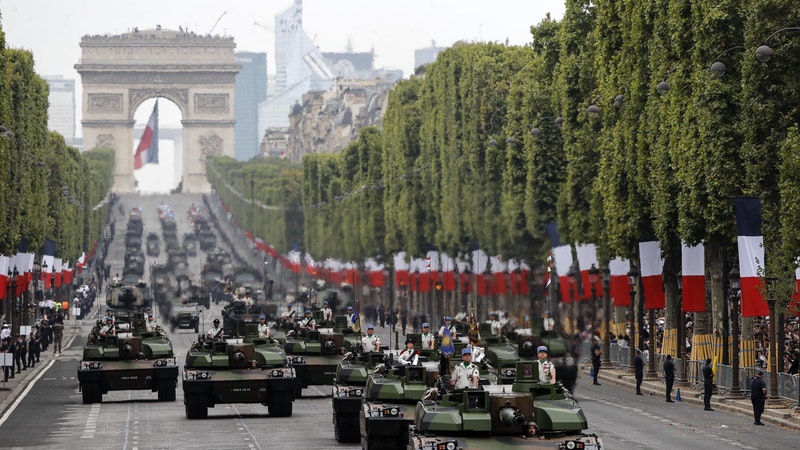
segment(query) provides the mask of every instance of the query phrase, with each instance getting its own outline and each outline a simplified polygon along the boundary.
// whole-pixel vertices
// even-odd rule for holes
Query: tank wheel
[[[270,393],[270,399],[268,405],[268,409],[270,416],[277,417],[291,417],[293,410],[293,393],[289,391],[279,391]]]
[[[360,439],[359,421],[359,417],[355,415],[340,415],[335,418],[334,428],[335,438],[339,443],[358,443]]]
[[[185,402],[185,409],[186,417],[191,420],[198,419],[204,419],[208,417],[207,401],[205,396],[194,394],[186,395]]]
[[[303,389],[302,384],[299,380],[295,385],[294,392],[294,398],[298,399],[302,397],[302,391]]]
[[[398,449],[398,450],[406,448],[407,442],[405,443],[400,442],[396,437],[376,437],[362,436],[361,441],[363,450],[391,450]]]
[[[102,395],[99,383],[91,382],[93,383],[86,383],[82,385],[82,396],[83,404],[102,403]]]
[[[165,386],[159,386],[158,391],[158,401],[167,402],[176,400],[176,387],[167,385]]]

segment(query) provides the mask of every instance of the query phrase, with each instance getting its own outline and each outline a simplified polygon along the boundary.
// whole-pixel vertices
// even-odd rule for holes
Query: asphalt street
[[[0,448],[127,449],[157,448],[272,449],[347,449],[361,446],[339,444],[334,440],[329,387],[323,386],[303,390],[304,397],[295,401],[292,418],[271,418],[265,406],[239,404],[218,406],[209,410],[209,419],[190,421],[184,415],[182,390],[179,382],[176,402],[157,402],[155,393],[140,391],[112,392],[104,396],[102,404],[84,405],[78,390],[77,367],[92,320],[81,322],[69,321],[65,335],[66,349],[61,355],[45,354],[36,368],[24,372],[6,386],[13,390],[0,392]],[[582,368],[575,395],[586,413],[590,431],[600,434],[608,449],[641,449],[798,448],[796,432],[791,426],[798,419],[783,413],[765,416],[766,427],[755,427],[743,403],[714,401],[715,412],[705,412],[694,391],[684,389],[682,402],[670,404],[664,403],[663,386],[658,380],[644,383],[645,396],[635,396],[631,377],[612,370],[601,371],[601,387],[588,384],[588,368]],[[124,206],[141,206],[145,215],[145,233],[160,230],[154,208],[163,201],[171,204],[178,218],[179,236],[189,229],[184,213],[192,203],[203,203],[198,196],[123,198]],[[196,334],[188,330],[178,330],[170,335],[180,364]],[[122,239],[119,234],[109,253],[109,259],[120,268],[123,255]],[[213,306],[202,315],[207,330],[213,318],[220,316],[220,305]],[[385,345],[395,348],[395,336],[389,337],[388,328],[376,328]],[[125,215],[115,211],[118,231],[124,231]],[[190,264],[198,272],[205,255],[201,252]]]

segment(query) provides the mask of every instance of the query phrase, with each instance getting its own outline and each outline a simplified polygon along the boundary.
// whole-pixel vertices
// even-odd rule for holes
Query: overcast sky
[[[166,29],[177,29],[182,26],[201,34],[210,32],[233,36],[237,45],[237,50],[267,52],[270,60],[274,51],[274,37],[271,31],[255,25],[256,21],[272,29],[275,15],[291,6],[293,0],[240,0],[232,2],[201,0],[145,0],[127,1],[105,0],[0,0],[0,12],[8,46],[33,50],[38,72],[42,75],[61,75],[78,78],[73,66],[80,58],[80,38],[87,34],[117,34],[127,32],[133,28],[149,29],[159,25]],[[408,76],[414,68],[414,49],[435,45],[446,47],[459,40],[508,42],[519,45],[530,42],[530,26],[539,23],[549,11],[553,18],[561,20],[565,0],[303,0],[304,31],[315,40],[322,51],[336,52],[345,50],[349,40],[354,51],[376,50],[376,67],[400,68]]]
[[[80,38],[85,35],[126,33],[135,28],[152,29],[159,25],[164,29],[186,28],[199,34],[220,34],[234,37],[238,51],[267,52],[268,73],[274,73],[274,16],[292,5],[295,0],[238,0],[234,1],[184,0],[0,0],[0,13],[8,47],[33,51],[37,72],[41,75],[59,75],[76,80],[80,115],[80,78],[73,66],[80,62]],[[458,40],[507,42],[512,45],[523,45],[531,42],[530,27],[541,22],[549,12],[555,20],[561,20],[565,10],[564,0],[303,0],[303,28],[324,52],[345,52],[349,44],[355,52],[375,51],[375,67],[400,68],[408,78],[414,68],[414,50],[430,46],[448,47]],[[162,125],[179,125],[179,115],[174,104],[164,104],[161,113]],[[136,112],[137,124],[146,123],[153,103],[145,102]]]

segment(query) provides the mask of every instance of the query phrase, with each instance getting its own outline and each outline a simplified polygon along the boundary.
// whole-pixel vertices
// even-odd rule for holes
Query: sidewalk
[[[800,431],[800,415],[796,415],[790,407],[789,402],[785,401],[782,408],[771,408],[767,405],[761,419],[766,425],[778,425],[790,429]],[[729,396],[714,394],[711,400],[712,409],[734,413],[753,418],[752,404],[749,398],[736,399]],[[684,403],[688,404],[690,408],[696,408],[701,411],[703,407],[703,390],[695,389],[691,386],[678,386],[677,379],[671,395],[677,404]],[[635,379],[633,374],[627,374],[625,370],[617,369],[601,369],[598,375],[598,381],[602,384],[612,384],[628,388],[631,392],[635,392]],[[641,387],[642,392],[647,396],[652,396],[655,402],[665,403],[665,384],[662,378],[649,380],[645,377]],[[584,389],[591,390],[592,386],[588,374],[592,364],[582,364],[579,368],[580,373],[585,376],[581,384],[585,385]],[[680,389],[681,402],[676,399],[678,390]]]
[[[40,360],[32,367],[15,374],[15,378],[9,378],[6,383],[2,383],[2,371],[0,371],[0,425],[5,419],[4,414],[26,390],[31,384],[37,380],[41,372],[47,369],[69,349],[73,344],[77,336],[84,334],[84,325],[92,323],[93,318],[85,318],[81,321],[71,320],[65,320],[64,336],[62,339],[62,353],[53,353],[53,344],[48,345],[48,350],[40,352]]]

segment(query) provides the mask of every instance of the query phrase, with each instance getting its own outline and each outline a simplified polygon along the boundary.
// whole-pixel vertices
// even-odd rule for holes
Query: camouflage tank
[[[177,295],[172,296],[172,302],[168,312],[168,320],[172,333],[177,329],[193,329],[195,333],[199,332],[200,314],[204,306],[207,310],[210,306],[209,296],[205,295],[201,287],[196,285],[192,284],[188,277],[178,278],[178,284]]]
[[[151,306],[149,296],[146,292],[146,284],[142,283],[130,284],[119,283],[112,285],[106,299],[106,304],[115,310],[126,310],[130,311],[139,310],[143,310],[144,307]]]
[[[574,392],[577,383],[578,369],[575,358],[571,355],[568,348],[566,339],[561,337],[554,331],[543,331],[539,329],[532,330],[524,329],[522,330],[516,330],[514,338],[517,344],[517,351],[521,360],[526,361],[535,361],[537,357],[536,349],[541,345],[548,346],[548,359],[554,364],[559,380],[569,392]]]
[[[184,394],[185,412],[187,419],[200,419],[208,417],[208,408],[221,403],[258,403],[267,406],[270,415],[277,417],[288,417],[292,415],[295,387],[297,381],[294,369],[277,353],[269,349],[269,343],[265,340],[261,342],[246,342],[242,339],[234,339],[222,342],[205,340],[201,334],[201,339],[193,345],[187,354],[182,379]]]
[[[148,256],[157,257],[160,255],[160,248],[159,239],[157,234],[152,232],[147,235],[145,246],[146,248],[146,252]]]
[[[338,364],[336,368],[335,378],[334,383],[344,386],[365,386],[367,382],[367,378],[378,365],[385,362],[387,355],[382,352],[347,352]]]
[[[464,449],[469,448],[496,449],[517,448],[521,446],[536,448],[603,449],[603,442],[597,435],[583,432],[588,428],[586,417],[578,404],[558,382],[549,384],[539,382],[539,363],[532,361],[517,362],[515,381],[510,391],[507,386],[484,386],[480,388],[446,392],[436,402],[431,398],[418,402],[414,411],[413,426],[408,429],[408,440],[404,440],[408,449]],[[402,434],[387,436],[381,430],[362,427],[362,448],[387,448],[402,439]],[[402,428],[394,425],[406,421],[399,415],[389,415],[383,429]],[[362,419],[375,412],[364,409]]]
[[[296,356],[301,356],[305,359],[303,364],[296,366],[301,387],[306,388],[311,385],[328,385],[333,384],[337,366],[341,358],[343,351],[344,338],[342,334],[329,329],[320,329],[316,330],[305,330],[291,331],[286,335],[283,345],[287,355]]]
[[[384,415],[365,414],[359,419],[362,408],[368,408],[364,411],[383,410],[384,406],[390,410],[397,409],[402,417],[411,417],[413,413],[413,405],[422,398],[438,377],[438,362],[433,362],[427,365],[399,365],[387,370],[388,365],[379,365],[368,377],[365,387],[334,385],[332,398],[334,431],[335,437],[339,442],[359,442],[361,427],[377,430],[372,433],[373,439],[377,433],[393,435],[392,427],[402,428],[402,424],[385,425]],[[407,439],[407,433],[398,439],[404,443]],[[364,402],[370,406],[365,406]]]
[[[83,352],[83,356],[78,369],[78,378],[84,404],[101,403],[103,395],[110,391],[125,390],[150,390],[158,393],[158,401],[174,401],[177,382],[178,368],[171,344],[162,331],[146,332],[144,314],[140,312],[130,314],[120,310],[116,319],[117,335],[99,336],[99,324],[92,332]]]

